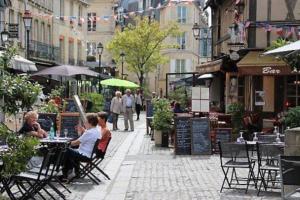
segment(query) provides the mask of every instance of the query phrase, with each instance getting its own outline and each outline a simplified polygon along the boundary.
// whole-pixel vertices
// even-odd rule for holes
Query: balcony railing
[[[61,62],[60,49],[51,45],[36,41],[32,40],[31,39],[29,47],[30,55],[29,53],[29,58],[46,60],[47,61],[55,62],[59,63]]]
[[[68,61],[69,65],[75,65],[75,59],[73,58],[69,58],[69,63]]]
[[[85,66],[85,61],[83,60],[77,60],[77,65],[80,66]]]

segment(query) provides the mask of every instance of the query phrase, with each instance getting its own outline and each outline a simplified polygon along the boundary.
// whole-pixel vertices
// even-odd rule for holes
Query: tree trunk
[[[139,78],[139,81],[140,87],[143,87],[144,83],[144,75],[142,72]]]

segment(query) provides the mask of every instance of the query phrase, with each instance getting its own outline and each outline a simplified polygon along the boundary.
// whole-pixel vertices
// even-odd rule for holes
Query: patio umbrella
[[[11,66],[9,66],[13,69],[18,70],[23,72],[27,72],[38,71],[36,66],[34,62],[30,61],[19,55],[16,55],[12,57],[11,62]],[[4,53],[3,51],[0,51],[0,57],[2,57]]]
[[[60,66],[59,66],[47,68],[38,72],[33,74],[33,76],[38,75],[51,75],[68,76],[66,77],[77,75],[85,75],[97,77],[100,74],[98,73],[88,69],[88,67],[83,67],[68,65],[62,65]]]
[[[132,82],[125,80],[124,80],[113,78],[109,79],[107,79],[100,82],[103,85],[110,86],[123,87],[132,88],[136,88],[140,87],[140,86]]]
[[[275,49],[268,51],[262,54],[265,55],[275,55],[284,56],[288,54],[292,54],[293,52],[298,51],[300,50],[300,40],[297,41],[292,43],[291,43]]]

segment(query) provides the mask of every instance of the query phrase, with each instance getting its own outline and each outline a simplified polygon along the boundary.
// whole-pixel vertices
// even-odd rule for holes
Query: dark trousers
[[[136,104],[136,107],[137,119],[139,119],[141,109],[141,105],[140,104]]]
[[[64,157],[64,163],[62,171],[63,172],[63,176],[66,177],[68,176],[68,171],[73,169],[74,167],[76,176],[79,172],[79,163],[82,162],[86,162],[90,159],[89,158],[81,154],[77,151],[71,148],[68,148]]]
[[[117,124],[118,120],[118,118],[119,114],[115,113],[112,113],[113,121],[113,130],[117,130],[118,128]]]

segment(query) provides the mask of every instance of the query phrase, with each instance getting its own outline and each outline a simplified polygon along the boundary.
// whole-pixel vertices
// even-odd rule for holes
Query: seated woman
[[[180,103],[176,102],[174,106],[173,112],[176,113],[183,113],[183,109],[182,111]]]
[[[101,135],[98,126],[97,128],[98,121],[97,114],[91,113],[92,114],[87,114],[86,119],[87,117],[87,122],[84,123],[86,129],[84,133],[77,139],[71,142],[71,146],[79,146],[79,148],[77,149],[68,148],[65,157],[63,168],[62,170],[63,174],[60,180],[64,182],[68,181],[68,172],[74,168],[75,168],[75,177],[80,177],[79,170],[79,163],[80,161],[84,162],[90,159],[91,155],[92,155],[95,143],[97,139],[101,139]]]
[[[105,112],[99,112],[98,115],[98,126],[102,127],[101,128],[101,133],[102,137],[99,143],[98,148],[100,152],[98,153],[103,154],[98,156],[103,157],[107,146],[110,138],[111,138],[111,133],[107,126],[106,121],[107,123],[108,114]]]
[[[38,119],[38,115],[36,111],[30,111],[26,113],[24,117],[25,121],[22,127],[18,132],[21,134],[29,135],[30,136],[34,136],[40,138],[44,138],[48,136],[46,131],[42,129],[40,125],[37,121]]]

